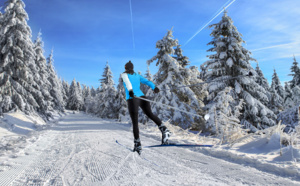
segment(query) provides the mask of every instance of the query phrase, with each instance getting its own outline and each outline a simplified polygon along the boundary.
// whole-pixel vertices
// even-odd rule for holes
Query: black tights
[[[152,113],[150,103],[147,101],[136,98],[131,99],[127,100],[129,113],[132,121],[133,126],[133,130],[134,138],[137,139],[139,138],[139,134],[138,119],[138,108],[141,107],[141,108],[145,114],[159,126],[162,124],[161,120],[155,115]],[[141,98],[146,98],[145,96],[141,96]]]

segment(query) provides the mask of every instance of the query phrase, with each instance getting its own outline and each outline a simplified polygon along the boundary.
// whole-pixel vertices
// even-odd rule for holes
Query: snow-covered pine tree
[[[76,111],[82,110],[82,109],[84,105],[83,99],[80,95],[79,88],[77,86],[78,84],[76,82],[75,78],[74,78],[71,84],[69,92],[69,99],[67,104],[67,108],[71,110],[78,110]]]
[[[284,108],[285,110],[288,109],[292,108],[296,105],[295,104],[293,100],[293,92],[288,82],[285,82],[285,92],[286,92],[284,100]]]
[[[299,107],[300,103],[300,86],[297,85],[292,89],[293,93],[293,101],[296,106],[298,105]]]
[[[283,87],[282,86],[278,76],[275,69],[274,70],[274,74],[273,72],[272,78],[271,89],[273,86],[275,90],[281,98],[284,98],[285,96],[285,92]]]
[[[285,92],[282,86],[281,85],[280,81],[275,69],[274,68],[274,72],[272,76],[272,81],[270,91],[271,96],[269,108],[271,108],[275,114],[277,114],[283,110],[283,105],[285,94]]]
[[[117,111],[119,106],[117,105],[116,98],[116,93],[117,93],[115,88],[112,73],[107,61],[102,77],[104,78],[100,80],[101,84],[101,92],[98,96],[98,100],[99,100],[97,108],[97,116],[98,116],[102,118],[116,119],[118,118],[118,114]]]
[[[69,92],[70,86],[67,81],[63,80],[62,83],[62,88],[63,98],[64,108],[68,107],[67,106],[68,101],[69,97]]]
[[[1,49],[0,50],[0,94],[2,97],[0,108],[4,113],[13,109],[19,109],[27,113],[31,112],[35,110],[44,113],[44,99],[42,94],[36,81],[37,79],[35,76],[38,72],[34,61],[35,55],[31,38],[31,28],[27,25],[28,15],[24,9],[25,5],[22,0],[7,0],[5,11],[1,24],[1,32],[2,34],[0,42]]]
[[[148,65],[157,60],[156,65],[160,65],[158,71],[154,76],[154,80],[161,91],[157,94],[154,95],[152,90],[148,90],[147,96],[151,97],[155,96],[154,101],[175,107],[181,110],[190,112],[194,114],[202,115],[203,113],[202,107],[203,103],[202,101],[197,99],[197,97],[193,91],[190,87],[176,88],[180,86],[190,85],[190,70],[182,67],[171,55],[175,54],[174,53],[174,49],[178,44],[178,40],[173,38],[172,31],[173,30],[169,30],[165,36],[155,44],[159,50],[156,56],[151,59],[147,61]],[[200,116],[198,117],[194,115],[178,111],[179,110],[169,109],[165,106],[158,104],[152,104],[152,109],[154,113],[158,114],[158,117],[165,121],[170,119],[170,122],[175,125],[181,126],[183,128],[191,128],[189,127],[200,129],[204,127],[204,119]]]
[[[276,91],[274,86],[271,86],[270,90],[269,91],[271,96],[269,104],[269,108],[276,114],[277,114],[283,110],[283,100],[280,95]]]
[[[92,85],[91,92],[91,96],[94,97],[96,96],[96,91],[94,87]]]
[[[47,59],[47,67],[48,75],[49,73],[48,79],[51,84],[51,86],[50,93],[53,99],[53,108],[60,111],[64,111],[64,105],[62,89],[61,85],[61,81],[58,77],[54,67],[53,50],[52,48],[50,55]]]
[[[188,65],[189,65],[190,61],[189,63],[189,58],[187,56],[183,56],[183,50],[181,49],[181,45],[177,45],[177,46],[174,51],[175,57],[174,57],[180,65],[184,68]]]
[[[111,85],[114,84],[113,79],[112,73],[108,64],[108,60],[106,63],[106,68],[105,66],[104,71],[102,77],[104,78],[100,79],[99,80],[101,85],[101,89],[103,84],[107,85]]]
[[[224,11],[224,15],[222,16],[222,20],[218,23],[209,26],[214,29],[210,35],[214,38],[207,44],[214,46],[207,51],[215,53],[208,56],[210,60],[207,61],[201,65],[202,73],[201,77],[203,77],[208,81],[213,81],[208,84],[208,89],[209,93],[208,100],[213,101],[220,91],[224,90],[227,87],[232,87],[235,94],[231,96],[237,101],[233,105],[238,105],[240,99],[244,99],[245,103],[242,110],[242,114],[240,117],[241,123],[246,128],[251,128],[253,132],[257,129],[266,128],[275,125],[276,116],[264,103],[268,102],[268,98],[266,94],[266,90],[255,81],[256,72],[255,71],[250,64],[250,60],[255,60],[250,56],[251,52],[246,49],[242,46],[243,41],[242,36],[234,25],[232,19],[227,15],[227,11]],[[254,76],[252,77],[246,76],[251,72]]]
[[[206,97],[207,99],[208,94],[207,89],[207,85],[201,83],[204,83],[200,77],[200,73],[198,69],[198,67],[194,66],[190,66],[189,71],[190,77],[189,81],[190,85],[197,85],[195,86],[190,86],[191,90],[195,93],[195,97],[196,96],[198,100],[201,100],[201,107],[204,107],[203,102],[204,104]]]
[[[88,106],[92,101],[93,100],[91,94],[90,88],[85,85],[83,85],[82,95],[83,95],[84,104],[84,108],[85,112],[88,112],[89,108],[88,110]]]
[[[49,81],[49,75],[47,69],[47,63],[46,59],[44,55],[44,44],[41,37],[42,33],[40,32],[39,31],[37,38],[34,43],[35,59],[35,63],[38,70],[38,72],[35,76],[37,80],[37,82],[43,95],[45,104],[45,108],[41,108],[44,110],[53,110],[52,105],[53,98],[52,97],[50,94],[51,86],[52,86],[50,82]]]
[[[144,76],[145,78],[151,81],[153,81],[152,75],[150,71],[149,67],[148,65],[147,70]],[[149,86],[142,84],[141,83],[140,88],[145,95],[146,95],[146,94],[150,88]]]
[[[257,65],[255,69],[255,70],[257,74],[257,76],[255,78],[256,83],[263,87],[266,91],[266,95],[267,95],[269,100],[271,99],[271,95],[270,92],[269,94],[270,86],[267,79],[265,78],[263,73],[259,66],[258,62]],[[267,99],[266,102],[263,102],[264,105],[268,105],[269,104]]]
[[[85,110],[85,105],[83,91],[82,87],[80,83],[81,82],[77,82],[77,87],[76,85],[79,96],[80,97],[82,102],[82,107],[78,110],[82,110],[80,111]]]
[[[293,89],[296,85],[300,86],[300,69],[298,65],[298,63],[295,57],[294,55],[294,57],[293,60],[294,58],[293,64],[291,68],[291,72],[293,73],[290,74],[288,74],[294,78],[289,82],[290,84],[291,89]]]
[[[123,81],[120,74],[118,85],[117,85],[116,102],[117,107],[118,121],[120,121],[125,122],[129,120],[129,115],[127,107],[126,97],[125,96],[125,89],[123,83]]]
[[[216,97],[214,97],[213,102],[207,106],[209,108],[208,113],[210,118],[206,121],[206,125],[211,132],[218,135],[221,138],[222,142],[228,142],[232,141],[236,133],[240,133],[242,132],[239,117],[241,115],[240,110],[242,110],[244,104],[243,100],[239,100],[238,104],[236,106],[236,100],[231,96],[235,94],[234,93],[231,87],[226,87],[225,89],[219,92],[218,93]]]

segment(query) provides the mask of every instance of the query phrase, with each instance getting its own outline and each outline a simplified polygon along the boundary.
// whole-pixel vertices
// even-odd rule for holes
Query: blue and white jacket
[[[154,90],[155,88],[155,84],[142,76],[136,73],[131,74],[123,73],[122,72],[121,76],[123,80],[123,84],[125,89],[126,95],[126,100],[131,99],[129,95],[129,91],[132,90],[133,90],[134,95],[138,97],[144,96],[143,92],[140,89],[140,83],[147,85]]]

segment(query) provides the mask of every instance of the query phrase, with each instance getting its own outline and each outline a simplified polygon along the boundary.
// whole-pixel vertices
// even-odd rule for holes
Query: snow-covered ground
[[[231,147],[224,145],[216,145],[212,148],[186,148],[178,147],[144,148],[141,156],[128,150],[114,141],[118,140],[125,147],[133,148],[133,137],[130,125],[126,123],[119,123],[112,120],[105,120],[87,115],[83,113],[70,113],[60,118],[47,125],[35,117],[29,117],[21,113],[15,113],[5,114],[1,120],[0,127],[1,133],[0,142],[0,185],[138,185],[300,185],[299,152],[296,147],[282,147],[282,157],[280,154],[279,135],[268,133],[258,136],[253,135],[245,138]],[[174,133],[171,139],[173,142],[188,143],[215,144],[219,142],[216,138],[208,137],[182,130],[174,126],[169,126],[170,130]],[[160,131],[154,125],[141,126],[141,138],[143,146],[160,144]]]

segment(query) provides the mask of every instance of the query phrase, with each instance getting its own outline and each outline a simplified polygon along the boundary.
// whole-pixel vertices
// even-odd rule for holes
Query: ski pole
[[[175,107],[170,106],[162,103],[160,103],[153,101],[143,98],[134,96],[134,98],[140,99],[145,101],[152,102],[152,103],[159,104],[165,106],[169,108],[171,108],[175,110],[179,110],[178,111],[193,115],[199,117],[200,117],[204,118],[200,115],[189,112],[181,110]]]
[[[222,81],[230,80],[239,78],[245,76],[245,77],[248,76],[249,76],[249,77],[253,75],[250,71],[248,75],[244,75],[230,78],[222,80],[208,81],[195,84],[183,86],[171,88],[172,89],[160,89],[160,91],[164,91],[171,90],[177,88],[190,87],[203,84],[215,82]]]

